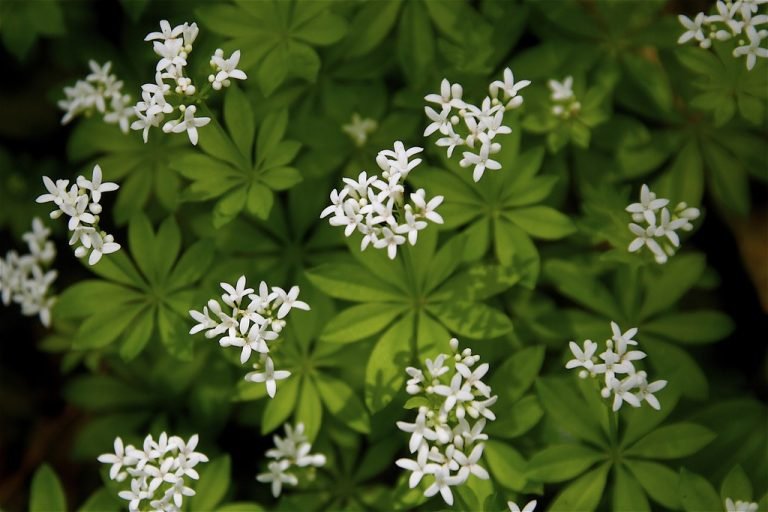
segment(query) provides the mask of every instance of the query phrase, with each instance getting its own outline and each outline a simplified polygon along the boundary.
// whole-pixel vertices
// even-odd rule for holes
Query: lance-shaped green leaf
[[[706,510],[721,510],[724,506],[712,484],[702,477],[681,467],[679,481],[679,491],[680,501],[685,511],[690,512]]]
[[[520,491],[525,487],[527,480],[525,472],[525,459],[513,447],[505,443],[490,440],[485,443],[483,455],[488,464],[489,471],[495,480],[505,488]]]
[[[614,470],[614,478],[612,494],[612,502],[613,506],[612,510],[624,512],[639,512],[650,511],[650,506],[641,486],[620,464]]]
[[[568,480],[581,474],[592,466],[598,461],[604,458],[603,454],[587,446],[572,444],[559,444],[546,447],[533,455],[526,466],[526,476],[532,480],[543,482],[558,482]]]
[[[632,459],[626,460],[626,466],[642,487],[647,495],[654,501],[669,509],[678,509],[680,505],[678,485],[679,481],[678,474],[666,466],[655,462]]]
[[[542,404],[548,415],[557,423],[558,427],[569,432],[579,438],[599,446],[603,446],[607,443],[603,432],[597,419],[593,416],[586,403],[579,393],[573,389],[570,379],[563,379],[547,378],[536,381],[536,388]]]
[[[410,313],[390,327],[377,341],[369,358],[366,370],[365,399],[366,404],[371,412],[376,412],[386,406],[402,388],[405,377],[405,368],[408,364],[411,351],[411,344],[414,331],[414,323],[413,314]]]
[[[678,423],[658,428],[645,436],[625,451],[625,455],[645,458],[658,459],[671,459],[684,457],[693,454],[708,444],[715,438],[716,434],[702,426],[690,423]]]
[[[720,490],[720,497],[724,502],[727,497],[733,500],[752,501],[753,497],[753,492],[752,485],[745,471],[740,465],[736,465],[727,474],[722,483]]]
[[[38,468],[33,476],[30,491],[30,497],[29,508],[30,512],[66,511],[67,507],[66,500],[62,486],[56,474],[48,464],[44,464]]]
[[[351,428],[364,434],[370,432],[370,418],[357,394],[342,380],[336,379],[324,374],[318,374],[316,377],[317,388],[321,398],[330,412],[340,420]]]
[[[570,484],[560,493],[552,504],[549,510],[556,511],[595,510],[600,502],[605,488],[607,475],[611,466],[610,463],[605,463],[600,466],[586,473]]]

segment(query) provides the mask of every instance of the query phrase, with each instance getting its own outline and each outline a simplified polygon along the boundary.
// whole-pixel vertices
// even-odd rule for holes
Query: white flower
[[[270,357],[266,357],[265,366],[263,372],[256,371],[248,373],[245,377],[246,380],[257,383],[265,382],[267,391],[270,398],[274,398],[276,391],[276,381],[288,378],[291,374],[289,371],[281,370],[274,371],[274,364]]]
[[[654,255],[657,263],[664,264],[668,258],[666,254],[655,239],[657,230],[655,226],[652,225],[645,228],[633,223],[629,224],[630,231],[636,235],[628,247],[628,252],[635,252],[644,246],[648,247]]]
[[[184,109],[184,117],[183,121],[175,123],[172,121],[166,124],[163,128],[164,131],[171,131],[174,133],[180,133],[186,130],[190,141],[194,145],[196,145],[198,141],[198,135],[197,128],[207,125],[212,120],[208,117],[201,117],[195,118],[196,108],[193,104]],[[170,129],[165,128],[170,126]]]
[[[439,492],[444,500],[449,506],[453,504],[453,494],[449,486],[463,484],[463,479],[459,476],[450,476],[449,470],[442,466],[435,466],[432,473],[435,479],[433,483],[425,490],[424,494],[427,498],[433,496]]]
[[[478,478],[486,480],[490,478],[488,472],[481,466],[478,463],[483,452],[484,446],[481,442],[474,446],[469,456],[463,455],[465,454],[457,449],[454,453],[454,459],[459,465],[461,467],[460,474],[464,473],[465,475],[472,474],[478,477]]]
[[[666,380],[659,380],[649,384],[647,381],[647,376],[646,372],[642,371],[637,373],[638,379],[636,396],[639,401],[645,400],[651,407],[657,410],[660,410],[660,404],[658,400],[653,394],[663,389],[666,386],[667,382]]]
[[[447,147],[447,156],[450,158],[452,155],[453,151],[457,146],[465,144],[465,140],[455,133],[452,133],[447,136],[438,139],[435,144],[441,147]]]
[[[463,90],[462,86],[459,84],[452,84],[446,79],[442,79],[440,94],[430,94],[424,97],[426,101],[439,104],[443,108],[447,106],[458,108],[464,108],[465,104],[462,100]]]
[[[417,456],[415,461],[410,459],[401,458],[396,461],[396,465],[411,472],[409,479],[409,487],[413,488],[417,486],[425,474],[425,469],[427,465],[427,457],[429,451],[426,444],[421,444],[418,450]]]
[[[465,167],[474,166],[473,175],[473,181],[478,182],[486,169],[496,170],[501,169],[501,164],[498,162],[490,158],[491,144],[487,139],[483,140],[481,139],[482,143],[480,150],[477,154],[466,152],[463,153],[463,158],[459,163],[460,166]]]
[[[764,48],[760,46],[762,40],[765,36],[763,35],[764,31],[758,32],[754,26],[748,26],[745,30],[749,43],[736,47],[733,51],[733,56],[736,57],[746,56],[746,65],[748,70],[752,70],[756,63],[756,58],[768,58],[768,48]]]
[[[177,38],[181,33],[183,29],[183,26],[177,26],[171,29],[170,24],[167,20],[161,20],[160,23],[161,32],[152,32],[147,35],[144,40],[146,41],[157,40],[165,40]]]
[[[360,147],[364,146],[368,138],[368,136],[378,128],[378,124],[375,120],[368,118],[362,118],[357,112],[353,113],[351,121],[349,123],[342,125],[342,131],[348,134],[355,144],[356,146]]]
[[[295,486],[299,483],[298,477],[286,472],[294,466],[301,472],[304,467],[320,467],[326,464],[326,457],[322,454],[311,454],[311,445],[304,434],[304,424],[299,422],[294,430],[289,423],[284,425],[286,435],[284,439],[276,435],[272,437],[276,447],[265,452],[267,457],[277,459],[268,464],[269,472],[257,475],[256,479],[263,483],[271,483],[273,496],[278,497],[281,493],[283,483]]]
[[[442,134],[450,136],[454,134],[451,123],[449,118],[451,110],[450,106],[445,106],[440,113],[439,113],[430,107],[425,107],[425,112],[427,116],[432,122],[425,130],[423,134],[426,137],[439,130]]]
[[[241,70],[237,68],[240,58],[240,50],[235,50],[228,59],[224,59],[223,54],[223,50],[217,49],[211,59],[211,64],[216,72],[215,76],[210,74],[209,79],[214,89],[218,90],[229,85],[229,78],[241,80],[247,79],[247,75]]]
[[[681,24],[687,30],[678,39],[678,44],[684,44],[693,39],[699,42],[702,48],[708,48],[710,43],[704,33],[703,25],[707,20],[706,15],[700,11],[693,20],[683,15],[678,15],[678,19]]]
[[[398,245],[402,245],[405,241],[405,237],[397,234],[387,227],[383,227],[381,233],[382,238],[375,241],[373,245],[379,249],[386,248],[389,259],[394,259],[396,255]]]
[[[422,444],[423,440],[434,440],[437,438],[436,434],[433,430],[426,426],[426,410],[420,410],[415,422],[412,424],[400,421],[396,423],[400,430],[411,433],[411,437],[409,443],[409,448],[412,453],[416,452]]]
[[[287,460],[271,461],[268,466],[269,472],[257,475],[256,478],[259,482],[266,483],[271,483],[272,496],[276,498],[280,496],[283,484],[286,484],[294,486],[298,485],[298,480],[294,475],[284,472],[291,466],[290,461]]]
[[[532,83],[528,80],[522,80],[516,83],[515,83],[513,74],[510,68],[505,68],[503,75],[503,81],[495,81],[490,84],[489,91],[493,98],[497,97],[499,90],[504,91],[505,101],[509,100],[506,106],[507,109],[515,108],[521,105],[524,102],[522,96],[517,96],[520,91]]]
[[[98,461],[104,463],[112,464],[109,474],[111,480],[123,481],[127,475],[124,471],[120,471],[123,469],[123,465],[130,466],[135,464],[135,459],[126,455],[121,437],[117,437],[114,441],[114,453],[109,453],[103,454],[98,457]]]
[[[562,82],[552,79],[548,80],[547,84],[551,91],[551,100],[556,101],[562,101],[571,99],[574,95],[572,88],[573,86],[573,76],[567,76]]]
[[[98,164],[94,166],[91,180],[87,180],[84,176],[79,176],[77,179],[78,188],[89,190],[91,194],[91,198],[94,203],[99,203],[100,201],[102,192],[109,192],[117,190],[119,187],[116,183],[108,182],[102,182],[102,172],[101,168]]]
[[[294,308],[307,311],[311,309],[308,304],[297,299],[300,289],[298,286],[292,286],[287,294],[282,288],[274,288],[277,295],[276,299],[280,304],[277,314],[277,319],[282,319]]]
[[[734,502],[729,496],[725,501],[725,507],[727,512],[757,512],[758,508],[758,504],[753,502],[745,501],[738,500]]]
[[[534,512],[537,502],[536,500],[532,500],[525,505],[522,509],[515,503],[510,501],[507,504],[511,512]]]
[[[641,188],[640,199],[640,203],[633,203],[626,207],[626,211],[632,213],[633,220],[640,222],[644,219],[650,224],[656,225],[655,212],[668,204],[670,200],[662,198],[656,198],[656,194],[650,191],[649,187],[644,183]]]
[[[568,369],[579,367],[582,367],[589,371],[593,369],[594,364],[592,359],[597,349],[597,343],[587,339],[584,343],[584,347],[583,351],[574,341],[569,342],[569,346],[574,356],[574,359],[568,361],[565,366]]]

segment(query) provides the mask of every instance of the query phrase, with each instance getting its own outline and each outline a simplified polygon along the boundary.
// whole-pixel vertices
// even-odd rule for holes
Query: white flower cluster
[[[131,97],[122,93],[123,82],[118,80],[114,74],[110,74],[112,62],[106,62],[103,66],[90,59],[89,66],[92,72],[83,80],[78,80],[73,87],[65,87],[64,91],[66,98],[58,102],[58,107],[66,112],[60,123],[66,124],[76,117],[81,114],[90,115],[94,110],[103,115],[104,122],[112,124],[118,124],[123,133],[129,133],[129,123],[135,111],[131,102]]]
[[[373,133],[378,128],[378,124],[375,120],[368,118],[362,118],[357,112],[353,113],[350,123],[342,125],[342,131],[346,133],[353,141],[358,148],[364,146],[368,139],[369,134]]]
[[[757,512],[758,508],[758,503],[751,502],[738,500],[734,502],[731,498],[726,498],[725,503],[726,512]]]
[[[277,435],[273,436],[275,447],[266,452],[266,456],[273,459],[268,465],[268,472],[257,475],[256,479],[262,483],[271,483],[271,491],[275,498],[280,496],[283,484],[297,486],[300,480],[293,474],[288,472],[292,467],[301,468],[312,468],[324,466],[326,462],[326,455],[310,453],[312,447],[304,433],[304,425],[300,421],[294,429],[290,424],[284,424],[285,438],[281,438]],[[314,478],[314,473],[310,471],[309,478]]]
[[[657,263],[662,264],[666,262],[669,256],[674,255],[680,245],[680,240],[676,230],[689,231],[693,229],[692,221],[699,217],[700,211],[694,207],[690,207],[684,202],[679,203],[671,212],[667,207],[669,199],[657,198],[655,193],[651,192],[648,186],[644,184],[641,188],[640,202],[630,204],[625,210],[631,214],[634,222],[628,225],[631,232],[636,236],[628,247],[629,252],[635,252],[646,246],[653,254]],[[641,222],[646,222],[645,226],[640,225]],[[655,214],[660,211],[659,218]]]
[[[578,114],[581,108],[581,104],[576,98],[572,90],[573,84],[573,76],[567,76],[562,82],[552,79],[548,80],[547,84],[551,92],[550,98],[553,103],[551,111],[553,115],[561,119],[566,120]]]
[[[489,86],[489,95],[484,98],[480,106],[469,103],[462,99],[463,91],[461,84],[452,84],[446,79],[442,80],[440,94],[428,94],[424,100],[441,106],[439,112],[429,106],[425,107],[425,113],[431,122],[424,131],[424,136],[428,136],[437,131],[444,136],[435,141],[437,146],[447,147],[447,156],[450,158],[456,146],[465,146],[474,151],[465,151],[460,162],[461,167],[474,166],[473,177],[475,182],[479,181],[486,169],[497,170],[501,168],[501,164],[489,157],[501,150],[501,144],[493,141],[496,135],[511,133],[511,128],[503,125],[505,112],[519,107],[523,102],[523,97],[517,94],[531,82],[526,79],[515,83],[512,71],[507,67],[503,73],[503,81],[494,81]],[[463,136],[455,131],[461,120],[464,124]],[[499,92],[503,93],[503,100],[499,98]],[[457,114],[453,113],[453,108],[457,109]]]
[[[38,203],[53,202],[57,208],[49,214],[52,219],[58,218],[63,214],[69,216],[68,228],[72,233],[68,244],[76,246],[74,253],[79,259],[89,255],[88,261],[89,265],[95,265],[104,254],[108,254],[118,251],[121,246],[115,242],[113,236],[100,229],[99,222],[102,209],[100,202],[102,193],[118,190],[119,186],[115,183],[102,181],[102,172],[99,165],[94,166],[91,181],[82,176],[78,176],[76,183],[69,186],[69,180],[58,180],[54,183],[49,177],[44,176],[43,181],[48,192],[39,196],[36,200]]]
[[[167,115],[178,110],[178,118],[163,123],[162,130],[166,133],[180,133],[186,131],[190,141],[196,146],[198,139],[197,128],[207,125],[210,121],[210,117],[195,117],[198,108],[187,99],[196,93],[197,89],[185,72],[188,57],[199,31],[196,23],[185,23],[172,28],[167,20],[160,21],[161,31],[148,34],[144,41],[154,41],[153,49],[160,58],[156,67],[155,83],[142,85],[142,100],[135,105],[135,111],[138,119],[131,124],[132,130],[143,130],[143,139],[146,144],[148,137],[148,132],[151,127],[159,127]],[[240,56],[239,49],[228,59],[224,59],[222,50],[218,49],[211,59],[211,64],[216,74],[209,77],[212,88],[217,89],[229,85],[229,78],[246,79],[245,73],[236,69]]]
[[[278,287],[271,287],[271,292],[265,281],[260,283],[258,295],[253,288],[246,288],[246,277],[241,275],[234,287],[227,283],[219,283],[225,292],[220,296],[225,305],[231,309],[231,315],[224,311],[218,301],[211,299],[201,312],[194,310],[189,311],[192,318],[199,323],[190,330],[191,335],[204,330],[206,338],[214,338],[220,335],[219,344],[223,347],[233,346],[241,348],[240,364],[245,364],[254,352],[259,353],[259,361],[253,365],[254,371],[245,376],[246,380],[258,383],[264,382],[269,396],[274,397],[276,390],[276,381],[290,377],[290,372],[282,370],[275,371],[273,361],[269,356],[270,350],[269,343],[277,339],[286,323],[284,319],[292,308],[307,310],[311,309],[305,302],[297,300],[300,289],[294,285],[288,292]],[[244,303],[247,296],[248,304]]]
[[[450,340],[451,354],[440,354],[433,360],[427,359],[425,369],[409,367],[405,370],[411,378],[407,382],[406,392],[411,395],[421,395],[411,400],[419,404],[417,417],[414,423],[396,422],[399,429],[410,434],[409,451],[416,454],[416,460],[400,459],[395,462],[398,466],[410,471],[409,486],[414,489],[425,475],[430,475],[432,482],[423,495],[430,497],[439,492],[448,506],[453,504],[453,496],[450,487],[463,484],[471,474],[483,479],[489,479],[488,473],[479,463],[484,447],[483,441],[489,438],[483,432],[487,419],[492,421],[496,418],[490,407],[497,401],[497,396],[491,396],[491,388],[482,381],[489,368],[487,362],[477,366],[479,356],[473,355],[469,347],[459,352],[456,338]]]
[[[382,180],[376,175],[368,177],[366,172],[361,172],[357,180],[350,178],[343,178],[345,185],[341,191],[334,189],[330,195],[331,204],[321,212],[320,219],[333,214],[328,223],[334,226],[345,226],[345,236],[350,237],[357,229],[363,236],[360,250],[365,250],[369,244],[378,249],[386,248],[390,259],[394,259],[397,252],[397,246],[404,244],[407,239],[412,246],[417,242],[418,232],[428,226],[428,220],[442,225],[443,219],[435,210],[443,201],[443,196],[437,196],[427,201],[424,190],[420,189],[410,195],[410,204],[404,201],[405,191],[404,182],[409,173],[423,161],[419,158],[409,161],[411,157],[424,149],[417,147],[406,149],[401,141],[396,141],[393,150],[383,150],[378,153],[376,161],[382,171]]]
[[[757,14],[761,4],[767,4],[766,0],[721,0],[716,3],[716,13],[708,16],[703,12],[699,12],[693,19],[683,15],[678,16],[679,21],[686,30],[678,39],[678,44],[685,44],[692,40],[697,42],[701,48],[710,48],[713,41],[724,41],[737,38],[737,45],[733,50],[733,56],[737,58],[745,56],[747,69],[751,70],[756,63],[757,58],[768,58],[768,48],[761,46],[762,41],[768,37],[768,30],[764,29],[758,30],[758,26],[768,23],[768,14]]]
[[[32,230],[21,235],[30,250],[28,254],[19,255],[15,250],[7,252],[5,258],[0,259],[0,294],[4,305],[8,305],[12,302],[19,304],[23,315],[30,316],[39,315],[41,323],[48,328],[50,324],[50,311],[56,298],[49,295],[51,286],[58,273],[54,270],[45,271],[56,256],[55,245],[47,239],[51,231],[44,226],[39,218],[34,218],[32,224]]]
[[[188,442],[177,436],[169,436],[163,431],[156,442],[150,434],[145,439],[142,449],[130,445],[124,446],[120,436],[114,440],[114,453],[101,454],[97,461],[111,465],[109,476],[113,481],[122,482],[127,476],[131,477],[130,489],[119,492],[119,497],[128,501],[130,512],[142,510],[141,503],[146,500],[153,511],[176,512],[181,510],[184,496],[195,496],[195,491],[186,485],[185,476],[197,481],[200,475],[194,468],[201,462],[208,462],[207,455],[194,451],[198,443],[198,434],[193,435]]]
[[[583,349],[571,340],[569,345],[574,357],[565,364],[566,369],[583,368],[579,374],[579,378],[595,377],[603,374],[605,383],[601,393],[604,398],[608,398],[613,394],[613,410],[618,411],[625,401],[634,407],[640,407],[643,400],[656,410],[660,410],[660,404],[654,394],[666,386],[667,381],[660,380],[648,383],[646,371],[636,371],[633,361],[644,359],[647,353],[637,350],[628,351],[628,345],[637,346],[637,341],[632,339],[638,332],[638,328],[632,328],[622,334],[621,330],[615,322],[611,322],[612,338],[606,340],[606,350],[599,355],[600,364],[595,354],[598,344],[590,340],[583,341]]]

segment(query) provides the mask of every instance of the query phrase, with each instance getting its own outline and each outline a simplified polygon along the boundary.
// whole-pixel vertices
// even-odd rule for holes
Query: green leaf
[[[427,310],[436,317],[451,331],[460,336],[481,340],[498,337],[508,333],[513,329],[512,323],[508,316],[496,309],[481,303],[461,301],[455,301],[427,305]]]
[[[149,306],[144,306],[137,315],[137,319],[133,322],[131,328],[126,334],[120,349],[120,355],[125,362],[129,361],[136,357],[144,348],[149,340],[154,329],[154,316]]]
[[[248,188],[246,204],[248,211],[252,213],[262,220],[266,220],[272,208],[274,201],[274,195],[272,191],[264,185],[255,181]]]
[[[112,494],[110,490],[104,487],[102,487],[89,496],[89,497],[78,510],[78,512],[102,512],[114,510],[119,510],[121,503],[119,502],[120,498]]]
[[[224,96],[224,118],[228,131],[232,136],[234,142],[245,160],[249,160],[252,146],[255,134],[255,126],[253,110],[247,96],[242,92],[238,86],[231,86]]]
[[[257,81],[265,97],[269,97],[284,81],[288,75],[290,60],[287,41],[286,43],[279,44],[270,51],[261,62],[256,75]]]
[[[695,140],[689,140],[678,152],[672,163],[655,185],[651,187],[658,196],[670,199],[670,203],[685,202],[692,206],[700,206],[702,197],[704,184],[703,175],[703,167],[702,158]]]
[[[404,6],[399,25],[398,46],[398,57],[404,73],[410,82],[416,85],[421,85],[425,82],[428,70],[435,64],[435,46],[433,30],[428,15],[424,6],[421,2],[407,2]]]
[[[139,288],[143,288],[146,283],[124,251],[118,251],[102,258],[96,265],[89,267],[96,274],[107,279]]]
[[[644,275],[645,287],[645,296],[640,312],[640,318],[645,319],[670,308],[677,303],[682,296],[697,282],[702,275],[706,267],[706,258],[701,254],[693,253],[675,255],[665,265],[648,268]]]
[[[550,445],[538,452],[530,459],[527,466],[526,475],[529,479],[544,482],[559,482],[571,479],[581,474],[604,457],[604,455],[586,446],[573,444]]]
[[[518,274],[513,268],[496,265],[474,265],[452,277],[448,280],[429,297],[433,300],[448,300],[481,301],[503,292],[518,282],[520,278]]]
[[[177,223],[173,216],[169,216],[159,227],[151,252],[153,266],[155,270],[155,274],[161,281],[165,281],[179,253],[181,246],[181,234]]]
[[[73,347],[80,349],[93,349],[105,347],[113,342],[123,333],[139,314],[143,308],[142,304],[122,307],[100,312],[89,317],[81,324],[76,336],[73,340]]]
[[[693,454],[708,444],[716,437],[715,433],[704,427],[690,423],[679,423],[661,427],[642,438],[624,453],[628,456],[632,456],[655,459],[671,459],[684,457]]]
[[[342,311],[330,320],[323,331],[322,339],[336,343],[347,343],[357,341],[377,333],[386,327],[407,308],[404,304],[367,303],[353,306]]]
[[[527,482],[525,471],[525,460],[515,449],[508,444],[491,440],[486,441],[483,456],[487,462],[489,471],[496,481],[504,487],[510,489],[517,491],[522,491]]]
[[[614,470],[614,477],[612,510],[619,512],[639,512],[650,511],[650,507],[647,499],[641,487],[635,479],[631,477],[621,465],[617,465]]]
[[[301,392],[295,414],[295,420],[303,423],[305,427],[305,434],[310,442],[314,442],[318,434],[322,424],[322,415],[323,411],[320,397],[312,381],[309,377],[302,378]]]
[[[65,290],[59,297],[54,306],[54,317],[63,319],[82,318],[100,312],[113,309],[117,306],[122,306],[130,302],[141,300],[142,295],[129,288],[110,282],[99,280],[85,280],[76,283]]]
[[[304,180],[301,174],[296,168],[290,167],[273,167],[263,172],[260,177],[263,183],[265,183],[271,189],[279,191],[289,189]]]
[[[200,137],[199,144],[200,148],[206,153],[218,159],[231,163],[236,169],[243,169],[248,167],[247,163],[248,159],[241,154],[238,148],[233,142],[218,122],[215,115],[211,115],[211,121],[205,128],[204,135]]]
[[[549,260],[544,267],[544,272],[548,279],[561,293],[578,303],[609,318],[618,318],[622,316],[618,310],[615,300],[605,286],[586,272],[577,264],[559,260]]]
[[[711,182],[709,189],[721,205],[728,210],[743,216],[749,214],[750,204],[750,195],[748,177],[739,160],[736,156],[732,156],[719,144],[712,140],[706,140],[700,145],[704,161],[710,171],[709,175]]]
[[[753,492],[752,485],[746,473],[740,465],[736,465],[728,473],[722,483],[720,491],[720,499],[724,502],[726,498],[730,498],[734,500],[748,501],[752,501],[753,497]]]
[[[428,294],[447,279],[456,269],[461,263],[461,258],[456,257],[457,254],[463,253],[466,240],[464,236],[454,236],[442,245],[430,263],[424,285],[424,293]]]
[[[213,259],[214,253],[214,248],[212,243],[208,240],[199,240],[192,245],[181,257],[172,272],[168,280],[169,291],[173,291],[185,288],[191,285],[205,275]]]
[[[678,495],[679,479],[678,474],[666,466],[654,462],[638,460],[627,460],[626,465],[649,496],[656,502],[669,509],[677,510],[680,506],[680,500]]]
[[[511,401],[519,399],[530,387],[538,376],[544,359],[545,351],[544,345],[524,348],[516,352],[494,371],[488,384],[500,395]]]
[[[567,217],[561,213],[549,207],[543,206],[535,206],[531,207],[517,208],[506,216],[514,223],[532,236],[538,238],[549,240],[559,239],[571,234],[575,231],[575,227],[572,221]]]
[[[148,218],[142,213],[138,213],[132,218],[128,228],[128,240],[131,251],[131,255],[141,271],[148,281],[154,283],[157,279],[157,274],[153,266],[152,256],[155,243],[155,237],[152,226]]]
[[[29,508],[30,512],[41,512],[64,511],[67,509],[65,494],[61,484],[56,474],[48,464],[42,464],[36,471],[32,479],[30,491],[30,501]]]
[[[314,285],[332,297],[357,302],[403,301],[403,296],[399,292],[367,270],[358,265],[350,263],[339,262],[323,264],[307,272],[307,276]]]
[[[725,338],[732,332],[735,326],[732,320],[725,314],[719,311],[711,310],[704,310],[690,312],[672,313],[643,324],[644,330],[658,335],[664,338],[687,344],[698,344],[711,343]]]
[[[392,0],[385,2],[368,2],[363,4],[356,13],[350,24],[350,29],[344,44],[347,57],[357,57],[366,54],[382,42],[393,27],[400,9],[401,0]]]
[[[236,188],[220,199],[216,204],[213,211],[213,226],[218,229],[233,220],[242,210],[245,205],[248,190],[252,189],[253,185],[248,189],[242,187]],[[268,191],[263,185],[261,186]]]
[[[686,512],[696,512],[713,510],[722,510],[724,506],[719,497],[714,487],[704,478],[683,468],[680,470],[679,487],[680,502]]]
[[[257,157],[256,161],[258,166],[263,160],[278,144],[283,138],[286,130],[288,119],[288,115],[286,110],[279,110],[279,111],[271,113],[263,120],[260,127],[257,141],[256,152]]]
[[[64,390],[64,395],[68,401],[89,411],[100,412],[114,410],[134,409],[139,410],[153,402],[153,398],[138,387],[112,377],[91,375],[76,378],[68,383]]]
[[[515,402],[508,400],[504,394],[504,387],[494,389],[499,392],[499,397],[496,407],[502,410],[508,410],[513,412],[498,417],[486,426],[485,432],[495,437],[506,439],[512,439],[526,433],[540,421],[544,414],[544,412],[537,397],[533,395],[526,396]]]
[[[414,314],[410,313],[395,323],[383,334],[374,347],[368,360],[366,370],[365,401],[369,410],[374,413],[388,405],[401,389],[406,375],[404,369],[407,365],[409,360],[414,318]]]
[[[549,511],[566,511],[571,512],[577,510],[582,511],[591,510],[595,510],[599,503],[604,490],[608,471],[611,467],[610,463],[604,463],[603,465],[581,476],[562,491],[551,505]]]
[[[626,426],[621,441],[621,446],[625,447],[631,445],[641,437],[650,432],[663,422],[670,414],[674,410],[679,398],[679,394],[672,388],[667,387],[657,393],[657,397],[663,405],[661,410],[656,410],[650,407],[642,407],[629,409],[622,413],[623,419]]]
[[[565,430],[571,432],[574,436],[599,446],[605,446],[605,439],[598,422],[590,413],[580,395],[574,388],[572,379],[565,379],[539,378],[536,383],[536,388],[543,406],[548,415]]]
[[[346,35],[347,27],[346,19],[333,13],[328,10],[324,10],[313,17],[305,20],[293,20],[297,23],[291,27],[295,38],[314,45],[329,45],[338,41]],[[305,10],[307,4],[316,0],[302,0],[297,3],[296,7],[297,11]],[[333,5],[330,2],[326,5]]]
[[[229,455],[225,455],[200,466],[200,477],[199,481],[195,487],[196,494],[190,501],[190,511],[209,511],[214,509],[224,498],[230,485],[231,477],[231,465]]]
[[[707,378],[701,368],[688,352],[672,344],[652,339],[645,339],[643,343],[649,359],[653,363],[656,370],[680,390],[683,396],[701,400],[705,399],[708,395],[708,383]]]
[[[157,310],[157,324],[161,340],[163,344],[170,354],[175,356],[179,359],[189,361],[192,357],[192,340],[188,333],[188,327],[184,318],[165,304],[163,304]]]
[[[354,430],[361,433],[366,434],[370,432],[370,418],[362,403],[355,393],[353,389],[347,385],[344,381],[331,377],[325,374],[317,374],[316,379],[318,392],[325,405],[331,413],[344,423]]]
[[[296,375],[292,375],[286,379],[278,382],[277,391],[274,398],[270,398],[264,410],[261,427],[262,436],[274,430],[283,424],[291,414],[297,402],[299,389],[300,380]]]

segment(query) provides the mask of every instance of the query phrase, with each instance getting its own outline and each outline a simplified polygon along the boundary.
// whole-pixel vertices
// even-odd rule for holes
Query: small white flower
[[[442,466],[435,466],[433,475],[435,479],[433,483],[425,490],[424,494],[427,498],[433,496],[439,492],[444,500],[449,506],[453,504],[453,495],[450,486],[462,484],[464,480],[458,476],[450,476],[449,470]]]
[[[486,169],[496,170],[501,169],[501,164],[498,162],[490,158],[491,144],[487,139],[481,139],[482,143],[480,150],[477,154],[466,152],[463,153],[463,158],[459,163],[460,166],[465,167],[474,166],[473,175],[473,179],[476,183],[479,181]]]
[[[522,96],[517,96],[520,91],[532,83],[528,80],[522,80],[515,83],[514,76],[510,68],[505,68],[503,75],[503,81],[495,81],[490,84],[489,91],[493,98],[497,97],[499,90],[503,91],[505,99],[509,101],[506,106],[508,109],[517,107],[523,103],[523,99]]]
[[[256,478],[259,482],[266,483],[271,483],[271,489],[273,497],[278,498],[281,493],[283,484],[286,484],[294,486],[298,485],[298,480],[294,475],[284,472],[291,466],[290,461],[286,460],[279,461],[271,461],[268,466],[269,472],[257,475]]]
[[[374,120],[369,118],[363,118],[356,112],[353,114],[350,122],[342,126],[342,131],[348,134],[358,148],[365,145],[369,135],[375,131],[378,127],[378,123]]]
[[[457,108],[464,108],[465,104],[462,100],[463,90],[462,86],[459,84],[452,84],[446,79],[442,79],[440,94],[430,94],[424,97],[426,101],[439,104],[443,108],[447,106]]]
[[[94,166],[91,181],[82,176],[77,177],[77,183],[79,187],[90,191],[92,201],[96,204],[100,202],[102,192],[109,192],[117,190],[120,186],[115,183],[109,182],[102,182],[102,172],[101,168],[98,164]]]
[[[245,377],[246,380],[257,383],[265,382],[268,395],[272,398],[274,398],[276,391],[276,381],[288,378],[291,374],[289,371],[281,370],[274,371],[274,364],[270,357],[266,357],[265,366],[263,372],[256,371],[248,373]]]
[[[633,220],[640,222],[644,219],[650,224],[656,225],[655,212],[664,207],[669,203],[669,199],[657,198],[645,183],[641,186],[640,203],[633,203],[626,207],[626,211],[633,214]]]
[[[422,445],[424,440],[434,441],[437,437],[435,431],[426,426],[426,410],[421,410],[418,415],[414,424],[399,421],[396,423],[399,429],[405,432],[411,433],[411,437],[409,443],[409,448],[411,453],[416,452]]]
[[[678,19],[681,24],[687,30],[678,39],[678,44],[684,44],[693,39],[699,42],[703,48],[707,48],[710,45],[706,42],[708,40],[704,33],[703,25],[707,20],[706,15],[702,12],[697,14],[693,20],[683,15],[678,15]]]
[[[552,79],[548,80],[547,84],[551,91],[551,100],[556,101],[562,101],[571,99],[574,95],[572,88],[573,86],[573,76],[567,76],[562,82]]]
[[[744,30],[748,38],[748,43],[737,47],[733,51],[733,56],[736,57],[746,56],[746,65],[748,70],[752,70],[756,63],[757,58],[768,58],[768,48],[761,47],[760,45],[764,37],[763,31],[758,32],[754,26],[749,26]]]
[[[725,507],[727,512],[757,512],[758,508],[758,504],[753,502],[745,501],[738,500],[734,502],[729,496],[725,501]]]
[[[411,472],[409,479],[409,487],[413,488],[417,486],[425,474],[425,470],[427,465],[427,456],[429,451],[426,444],[421,444],[418,450],[416,460],[402,458],[395,461],[396,465]]]
[[[443,135],[447,135],[449,136],[454,134],[450,120],[450,116],[451,110],[450,106],[445,106],[440,113],[439,113],[430,107],[425,107],[425,112],[427,116],[432,122],[429,124],[422,135],[426,137],[439,130]]]
[[[537,504],[537,500],[532,500],[525,505],[522,509],[515,503],[510,501],[507,504],[511,512],[533,512]]]
[[[209,77],[209,81],[212,83],[212,87],[217,90],[228,86],[230,78],[241,80],[247,79],[247,75],[241,70],[237,68],[240,58],[240,50],[235,50],[228,59],[224,59],[223,54],[223,50],[217,49],[211,60],[212,65],[217,73]]]
[[[194,145],[196,145],[198,141],[198,135],[197,128],[207,125],[212,120],[208,117],[201,117],[195,118],[196,108],[194,105],[189,105],[184,111],[184,120],[175,124],[168,123],[163,127],[164,131],[169,131],[164,127],[170,125],[170,130],[174,133],[180,133],[186,130],[190,141]]]

